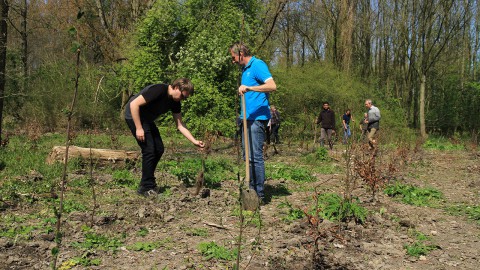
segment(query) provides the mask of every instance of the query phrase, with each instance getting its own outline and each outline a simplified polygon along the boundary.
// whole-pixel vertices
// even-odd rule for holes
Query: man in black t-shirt
[[[154,122],[157,117],[169,111],[171,111],[178,129],[186,138],[196,146],[202,148],[204,147],[204,143],[195,139],[182,121],[181,106],[181,100],[184,100],[194,93],[194,88],[192,83],[187,78],[181,78],[174,81],[171,85],[165,84],[160,84],[150,85],[146,87],[130,99],[126,106],[125,113],[125,118],[126,122],[142,151],[142,178],[137,192],[143,196],[157,195],[156,190],[157,185],[155,180],[154,173],[157,165],[164,151],[164,147],[160,133]]]

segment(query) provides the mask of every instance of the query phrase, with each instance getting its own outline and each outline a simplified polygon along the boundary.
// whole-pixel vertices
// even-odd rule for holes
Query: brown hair
[[[247,46],[242,43],[238,42],[236,42],[230,46],[229,50],[235,53],[235,54],[239,54],[241,51],[243,54],[243,56],[251,56],[250,51]]]
[[[180,79],[176,79],[172,84],[172,88],[176,88],[178,87],[181,92],[186,91],[189,93],[189,97],[190,96],[194,94],[194,87],[192,83],[189,79],[185,78],[178,78]]]

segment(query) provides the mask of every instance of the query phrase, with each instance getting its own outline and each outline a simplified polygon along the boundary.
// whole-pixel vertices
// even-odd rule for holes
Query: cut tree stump
[[[130,151],[118,150],[106,149],[84,148],[79,147],[75,146],[69,146],[69,159],[74,158],[80,158],[86,162],[90,162],[90,156],[94,163],[104,165],[112,164],[119,165],[123,165],[128,163],[132,163],[138,160],[141,154],[139,151]],[[65,162],[65,158],[66,146],[54,146],[51,151],[46,160],[46,164],[52,164],[57,161]]]

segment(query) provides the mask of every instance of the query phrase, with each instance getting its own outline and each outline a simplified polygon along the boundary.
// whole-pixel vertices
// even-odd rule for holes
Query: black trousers
[[[134,123],[132,119],[126,119],[126,122],[141,149],[142,155],[142,176],[140,184],[140,187],[147,190],[157,187],[154,175],[157,165],[164,152],[164,145],[161,136],[157,127],[154,122],[141,123],[144,130],[145,140],[143,142],[136,139],[136,128]]]

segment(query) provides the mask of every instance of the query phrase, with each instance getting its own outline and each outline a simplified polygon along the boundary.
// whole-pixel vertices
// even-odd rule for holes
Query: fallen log
[[[84,148],[79,147],[75,146],[69,146],[69,159],[74,158],[80,158],[86,162],[90,162],[90,158],[92,158],[93,162],[97,164],[104,164],[102,165],[113,164],[120,165],[137,161],[141,154],[139,151],[132,151],[118,150],[106,149]],[[52,164],[57,161],[64,163],[66,155],[66,146],[54,146],[51,151],[46,160],[46,164]]]

